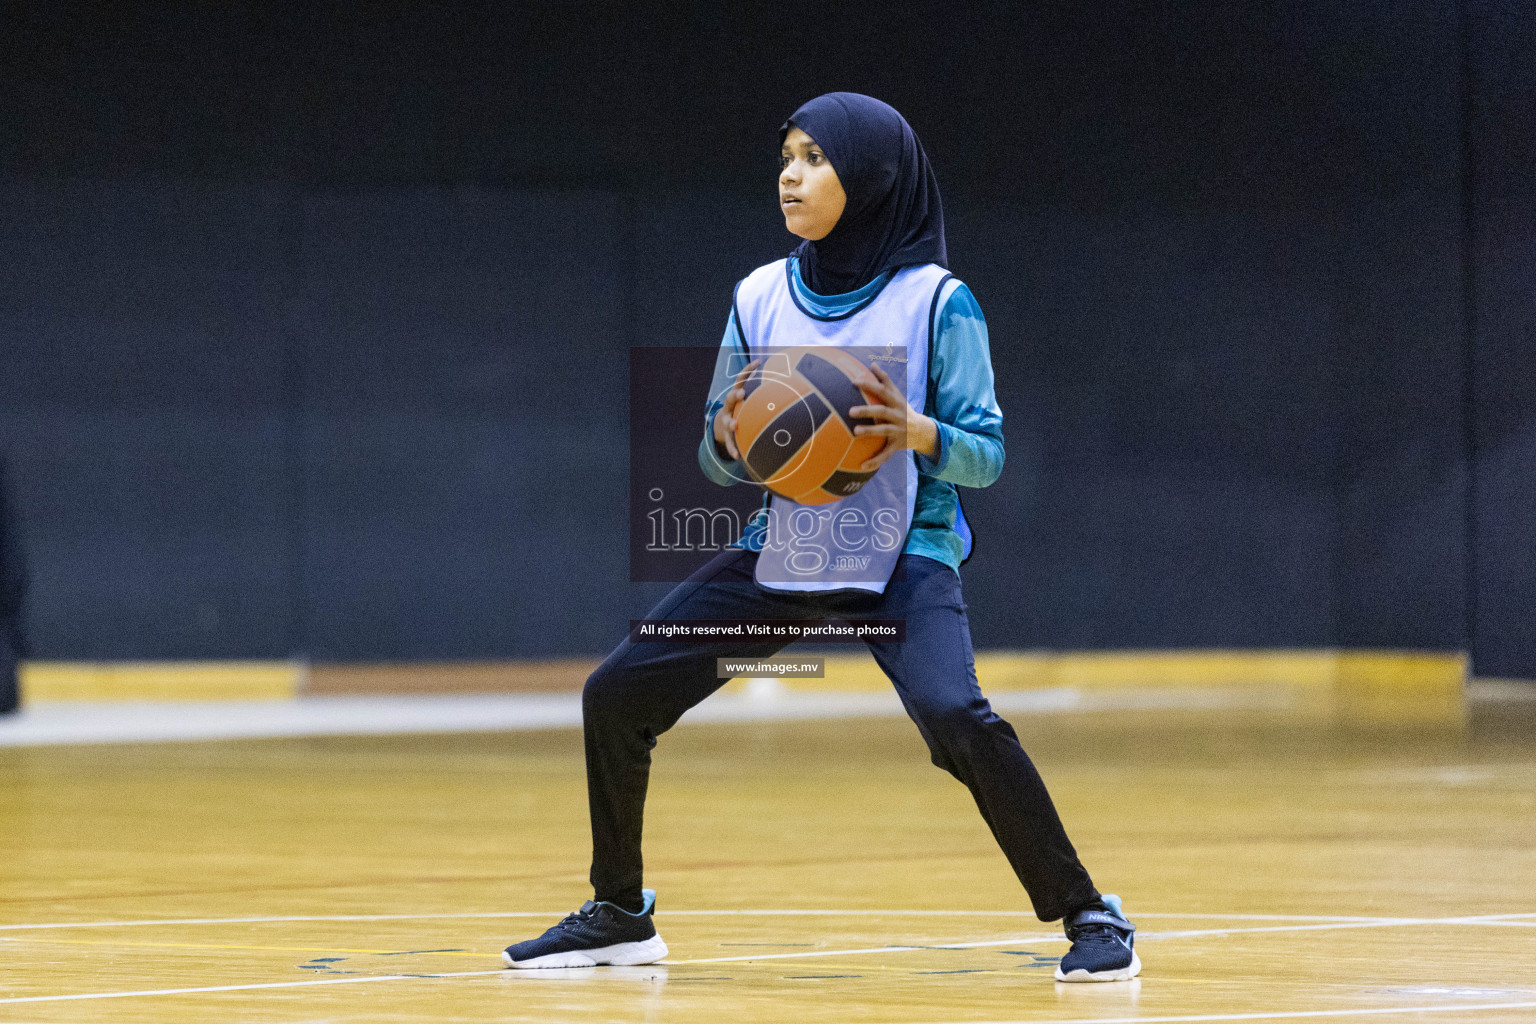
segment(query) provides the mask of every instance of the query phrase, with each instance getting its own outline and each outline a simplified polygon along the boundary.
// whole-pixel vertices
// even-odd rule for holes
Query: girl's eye
[[[807,158],[809,163],[815,164],[819,162],[822,156],[819,152],[812,151]]]

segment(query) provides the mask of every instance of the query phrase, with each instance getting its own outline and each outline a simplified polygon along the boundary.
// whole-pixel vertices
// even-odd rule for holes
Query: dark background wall
[[[1469,404],[1473,412],[1471,439],[1477,466],[1476,485],[1469,504],[1469,552],[1476,566],[1469,595],[1474,622],[1477,667],[1490,673],[1536,678],[1536,81],[1530,56],[1536,52],[1536,17],[1527,9],[1499,3],[1477,6],[1471,23],[1468,86],[1471,102],[1465,139],[1473,188],[1467,202],[1469,261],[1465,321],[1468,326]]]
[[[626,355],[630,345],[717,345],[734,280],[790,247],[772,200],[774,130],[801,100],[833,88],[872,92],[902,109],[924,140],[943,183],[953,265],[987,312],[1010,457],[997,485],[963,495],[979,541],[964,574],[977,645],[986,647],[1345,646],[1471,649],[1482,674],[1536,676],[1536,207],[1531,186],[1536,110],[1529,69],[1536,17],[1516,3],[907,5],[821,14],[730,5],[441,5],[404,1],[297,16],[263,7],[6,7],[0,41],[0,446],[10,459],[33,561],[32,638],[39,657],[488,657],[603,651],[665,588],[626,581]]]

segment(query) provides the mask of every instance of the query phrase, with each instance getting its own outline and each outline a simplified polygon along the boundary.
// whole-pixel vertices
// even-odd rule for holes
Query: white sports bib
[[[736,317],[751,359],[767,359],[777,350],[798,346],[830,346],[845,349],[866,365],[877,364],[905,391],[908,403],[921,413],[926,402],[930,324],[940,291],[950,274],[933,264],[901,268],[870,302],[834,319],[814,316],[800,305],[789,277],[794,265],[786,258],[760,268],[740,282],[736,296]],[[756,568],[756,581],[772,590],[811,592],[857,589],[883,593],[905,543],[913,515],[918,480],[914,453],[909,449],[886,461],[856,494],[829,504],[804,506],[774,494],[767,508],[763,544]]]

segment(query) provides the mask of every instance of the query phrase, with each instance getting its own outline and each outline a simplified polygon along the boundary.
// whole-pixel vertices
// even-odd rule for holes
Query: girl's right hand
[[[759,364],[761,360],[752,360],[737,375],[731,391],[727,394],[724,405],[716,414],[713,424],[713,433],[716,443],[730,454],[731,460],[739,460],[741,457],[735,442],[736,416],[746,394],[744,386],[754,370]]]

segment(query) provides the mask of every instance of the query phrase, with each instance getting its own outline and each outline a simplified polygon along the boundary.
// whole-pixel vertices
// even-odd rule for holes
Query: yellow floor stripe
[[[1365,651],[1211,651],[1043,652],[980,651],[974,656],[977,676],[984,693],[1055,689],[1090,690],[1150,688],[1172,689],[1264,687],[1292,691],[1296,704],[1322,715],[1361,720],[1443,722],[1464,719],[1468,662],[1461,652]],[[801,692],[877,692],[889,689],[890,682],[867,652],[826,655],[825,679],[780,679],[783,688]],[[733,680],[726,692],[748,691],[750,680]]]
[[[1265,651],[1191,650],[1183,651],[1063,652],[980,651],[974,661],[984,692],[1072,689],[1231,687],[1283,687],[1297,692],[1301,699],[1325,712],[1370,719],[1445,721],[1462,715],[1468,662],[1464,653],[1369,650]],[[85,663],[35,662],[23,665],[21,680],[26,701],[128,701],[285,700],[306,691],[311,669],[297,662]],[[378,692],[460,692],[522,692],[540,688],[524,677],[549,675],[549,690],[576,691],[586,675],[561,662],[507,662],[467,665],[470,681],[451,678],[454,666],[433,666],[436,675],[419,673],[409,664],[394,666]],[[788,690],[810,692],[884,692],[891,685],[867,651],[827,653],[824,679],[786,679],[778,683]],[[747,689],[749,680],[734,680],[727,691]],[[348,693],[372,692],[353,679]]]
[[[284,700],[298,695],[304,668],[293,662],[226,662],[116,663],[37,662],[23,663],[19,677],[24,697],[28,701],[197,701],[220,700]]]

